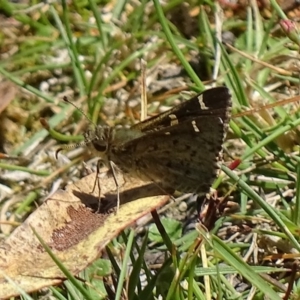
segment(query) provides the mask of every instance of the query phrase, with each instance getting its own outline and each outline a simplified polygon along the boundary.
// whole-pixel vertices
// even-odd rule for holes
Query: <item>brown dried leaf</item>
[[[112,177],[101,178],[101,212],[97,213],[90,207],[98,207],[98,189],[91,194],[96,174],[92,174],[67,187],[65,191],[60,190],[52,196],[40,207],[0,245],[0,299],[7,298],[19,294],[17,288],[5,278],[8,277],[21,288],[27,292],[38,290],[44,287],[60,283],[65,278],[63,274],[38,241],[31,228],[33,227],[58,258],[72,274],[76,274],[100,256],[100,252],[108,242],[118,235],[124,228],[130,225],[137,219],[167,202],[169,197],[164,195],[153,183],[146,184],[135,179],[129,178],[118,175],[117,180],[121,188],[120,196],[121,204],[119,211],[115,214],[116,198],[116,186]]]

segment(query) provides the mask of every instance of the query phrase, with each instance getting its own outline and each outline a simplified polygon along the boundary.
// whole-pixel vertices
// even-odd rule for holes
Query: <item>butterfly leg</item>
[[[97,166],[96,175],[93,188],[92,191],[93,194],[96,188],[96,183],[98,186],[98,205],[97,212],[100,212],[101,200],[101,187],[99,175],[100,173],[101,161],[100,158],[97,162]]]
[[[117,212],[119,211],[120,203],[120,197],[119,184],[117,180],[115,168],[115,163],[114,165],[113,161],[109,161],[110,169],[112,173],[114,181],[115,181],[115,183],[117,190]]]

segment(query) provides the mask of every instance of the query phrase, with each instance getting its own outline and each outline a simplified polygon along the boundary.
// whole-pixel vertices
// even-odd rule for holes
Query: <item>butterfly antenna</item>
[[[66,150],[74,149],[79,147],[82,146],[86,146],[86,141],[85,141],[78,143],[69,145],[65,145],[56,150],[55,155],[56,159],[58,159],[58,155],[61,151]]]
[[[66,102],[70,104],[74,107],[79,111],[80,111],[83,116],[92,124],[95,126],[95,125],[91,118],[89,117],[88,116],[85,112],[72,102],[66,97],[68,96],[64,96],[63,99]]]

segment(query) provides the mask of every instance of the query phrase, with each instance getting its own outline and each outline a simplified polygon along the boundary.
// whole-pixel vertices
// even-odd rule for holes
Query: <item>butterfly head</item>
[[[112,128],[106,125],[107,126],[99,126],[99,125],[95,127],[97,128],[90,128],[86,131],[84,135],[85,143],[97,156],[103,157],[108,152],[109,146],[112,140],[113,135],[112,130]]]

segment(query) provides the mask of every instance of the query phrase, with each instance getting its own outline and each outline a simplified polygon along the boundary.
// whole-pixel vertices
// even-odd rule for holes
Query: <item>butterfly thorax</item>
[[[113,149],[118,148],[122,148],[122,145],[131,140],[139,137],[144,134],[138,130],[131,130],[130,128],[122,127],[111,127],[107,125],[99,125],[95,127],[97,128],[92,128],[88,129],[84,136],[86,145],[87,145],[92,153],[96,156],[100,157],[108,167],[110,161],[117,163],[115,160],[118,160],[114,157],[114,153]]]

